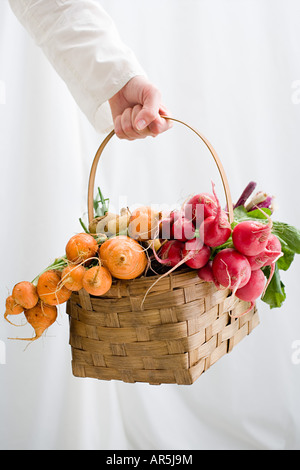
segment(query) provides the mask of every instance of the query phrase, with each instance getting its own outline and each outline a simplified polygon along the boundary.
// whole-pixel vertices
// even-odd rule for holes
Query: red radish
[[[195,238],[195,228],[192,221],[182,216],[183,217],[178,217],[174,222],[171,229],[171,235],[173,239],[184,242],[185,241]]]
[[[198,270],[198,275],[201,280],[208,282],[214,282],[215,279],[214,276],[212,269],[212,261],[208,261],[208,263],[203,267]]]
[[[211,252],[209,247],[203,244],[202,240],[199,238],[195,238],[195,239],[187,241],[184,245],[182,252],[182,258],[185,262],[186,265],[193,269],[199,269],[206,265],[209,260]]]
[[[262,294],[265,288],[265,277],[262,271],[260,269],[258,270],[252,271],[251,276],[247,284],[239,289],[235,292],[235,296],[242,300],[246,302],[250,302],[250,306],[243,314],[238,316],[243,316],[254,308],[255,302]]]
[[[268,259],[266,255],[265,254],[265,249],[264,251],[254,256],[247,256],[247,258],[251,268],[251,271],[254,271],[260,269]]]
[[[260,253],[266,248],[270,234],[271,234],[272,224],[271,218],[267,216],[268,218],[268,223],[266,224],[255,221],[244,221],[237,224],[234,228],[232,233],[232,237],[233,243],[236,249],[241,253],[247,256],[254,256]]]
[[[206,282],[213,282],[217,288],[218,289],[222,288],[221,287],[217,280],[215,278],[212,268],[212,262],[210,259],[206,265],[198,270],[198,275],[200,279]]]
[[[273,234],[272,233],[269,237],[266,249],[264,251],[262,258],[264,259],[264,263],[263,266],[270,266],[270,274],[269,276],[263,292],[262,297],[264,296],[267,289],[273,277],[275,270],[276,266],[276,262],[282,255],[283,257],[283,253],[281,250],[281,244],[278,238]]]
[[[274,234],[270,234],[268,239],[266,248],[262,252],[257,255],[253,256],[248,256],[247,258],[250,264],[252,270],[257,270],[264,266],[268,266],[277,261],[278,257],[282,256],[281,248],[281,244],[278,238]]]
[[[215,186],[213,183],[213,191],[217,206],[217,210],[215,214],[204,219],[200,227],[200,231],[203,235],[205,244],[211,247],[215,247],[219,246],[223,244],[228,240],[230,236],[232,231],[231,226],[226,213],[222,209],[216,194],[215,190]]]
[[[160,238],[165,239],[171,239],[172,237],[172,227],[175,221],[184,217],[184,214],[179,210],[174,210],[169,213],[167,213],[163,215],[159,223],[159,230]]]
[[[269,260],[265,261],[264,266],[267,266],[277,261],[277,260],[282,254],[281,248],[281,244],[278,238],[273,234],[271,234],[268,239],[267,245],[265,251],[264,250],[265,255],[268,259]]]
[[[282,255],[283,257],[283,253],[281,250],[281,244],[278,238],[273,234],[271,234],[268,240],[267,246],[265,250],[265,253],[268,258],[268,259],[264,264],[264,266],[270,266],[270,274],[269,276],[262,295],[263,297],[273,277],[275,270],[276,266],[276,262]]]
[[[262,297],[264,296],[267,289],[272,279],[275,272],[276,264],[276,262],[272,262],[270,265],[270,274],[269,276],[263,292]]]
[[[265,255],[267,258],[263,266],[270,266],[270,274],[269,276],[262,295],[263,297],[273,277],[275,270],[276,266],[276,262],[282,255],[283,257],[283,253],[281,250],[281,244],[278,238],[273,234],[271,234],[268,240],[267,246],[265,250]]]
[[[159,223],[159,235],[163,240],[170,239],[171,237],[171,230],[173,222],[171,217],[167,216],[169,217],[162,218],[160,222]]]
[[[216,247],[221,245],[225,243],[229,238],[231,234],[232,230],[226,214],[225,212],[221,210],[219,215],[215,216],[211,216],[205,219],[201,225],[200,230],[203,234],[205,244],[211,247]]]
[[[232,248],[227,248],[218,252],[215,257],[212,265],[213,273],[218,283],[225,287],[230,289],[234,292],[238,289],[246,285],[250,278],[251,274],[251,268],[249,263],[246,257],[234,249]]]
[[[184,215],[184,214],[181,210],[175,209],[176,210],[172,210],[169,216],[171,220],[172,225],[179,217],[185,216]]]
[[[184,264],[188,264],[191,268],[199,269],[205,265],[208,261],[210,257],[210,247],[204,246],[200,238],[196,238],[194,239],[183,243],[175,240],[166,242],[162,248],[169,243],[174,247],[176,242],[176,247],[183,246],[183,250],[180,250],[181,259],[176,264],[172,266],[170,270],[159,277],[155,281],[148,289],[145,294],[143,300],[141,304],[141,308],[142,308],[146,298],[151,289],[155,286],[157,282],[166,276],[170,274],[180,266]],[[170,250],[166,259],[167,260],[161,260],[155,252],[153,243],[153,252],[156,259],[160,262],[164,264],[170,263]],[[179,254],[177,250],[177,257]]]
[[[194,196],[185,204],[184,209],[184,213],[185,217],[193,221],[197,229],[200,226],[204,219],[211,216],[215,214],[217,210],[217,204],[214,195],[207,193],[201,193]]]
[[[184,243],[176,240],[169,240],[163,244],[157,255],[156,251],[153,245],[153,251],[154,255],[158,262],[167,266],[175,266],[182,261],[182,250],[184,247]]]

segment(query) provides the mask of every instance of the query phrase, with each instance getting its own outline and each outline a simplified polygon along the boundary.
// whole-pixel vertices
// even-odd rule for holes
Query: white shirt
[[[9,0],[12,9],[16,16],[33,38],[35,42],[43,51],[59,75],[65,82],[78,105],[98,132],[106,132],[112,128],[112,117],[107,101],[127,83],[133,76],[145,74],[131,49],[123,43],[111,18],[95,0]]]

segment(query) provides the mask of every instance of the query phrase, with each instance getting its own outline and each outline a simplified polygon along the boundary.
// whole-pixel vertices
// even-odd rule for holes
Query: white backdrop
[[[76,379],[71,375],[68,320],[63,307],[58,320],[45,337],[26,348],[26,343],[7,340],[11,336],[31,336],[31,327],[15,328],[0,319],[0,449],[243,449],[300,449],[300,364],[292,360],[300,337],[300,314],[298,300],[300,262],[298,258],[283,278],[288,293],[283,308],[271,310],[259,301],[261,325],[231,353],[218,362],[191,387],[168,385],[156,386]],[[212,142],[224,164],[234,200],[250,180],[256,180],[259,188],[277,196],[278,207],[275,218],[300,227],[299,189],[300,69],[298,49],[300,41],[300,5],[298,0],[154,0],[150,2],[101,0],[103,6],[114,19],[125,42],[132,47],[150,77],[162,91],[165,103],[176,117],[196,127]],[[1,244],[0,297],[2,308],[8,292],[20,280],[31,280],[55,258],[63,253],[66,242],[73,233],[80,230],[78,219],[86,210],[86,191],[89,168],[95,152],[103,137],[96,134],[74,102],[66,87],[13,15],[6,0],[0,0],[0,168]],[[120,196],[126,197],[129,204],[142,203],[173,204],[195,191],[210,190],[211,179],[215,180],[221,200],[222,193],[218,175],[206,151],[193,135],[175,124],[172,130],[160,137],[139,142],[111,141],[96,179],[113,205],[118,205]]]

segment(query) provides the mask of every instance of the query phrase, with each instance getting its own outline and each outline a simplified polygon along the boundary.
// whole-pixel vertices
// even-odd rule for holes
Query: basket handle
[[[224,189],[227,204],[228,218],[230,223],[232,223],[234,219],[233,212],[233,206],[228,182],[223,166],[216,152],[212,146],[205,137],[201,134],[195,129],[186,123],[172,117],[164,116],[160,116],[166,119],[182,124],[194,132],[204,143],[207,147],[211,154],[216,164],[220,174]],[[90,223],[94,218],[94,190],[96,173],[99,161],[102,153],[104,149],[115,133],[113,129],[107,136],[103,141],[98,149],[91,167],[88,189],[88,218]]]

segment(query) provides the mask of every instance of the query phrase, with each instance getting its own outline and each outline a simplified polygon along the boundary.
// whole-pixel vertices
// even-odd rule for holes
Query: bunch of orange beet
[[[33,341],[39,338],[57,320],[57,306],[68,301],[74,291],[86,290],[90,295],[101,296],[108,292],[111,287],[113,278],[122,279],[133,279],[139,276],[144,272],[147,265],[147,259],[144,248],[137,241],[130,237],[122,235],[109,238],[99,245],[96,237],[88,233],[80,233],[73,236],[67,243],[63,269],[48,269],[39,276],[36,283],[25,281],[16,284],[11,294],[6,301],[6,311],[4,317],[9,323],[14,324],[7,319],[9,315],[18,315],[23,312],[29,324],[33,327],[36,335],[32,338],[19,338],[28,341]]]

